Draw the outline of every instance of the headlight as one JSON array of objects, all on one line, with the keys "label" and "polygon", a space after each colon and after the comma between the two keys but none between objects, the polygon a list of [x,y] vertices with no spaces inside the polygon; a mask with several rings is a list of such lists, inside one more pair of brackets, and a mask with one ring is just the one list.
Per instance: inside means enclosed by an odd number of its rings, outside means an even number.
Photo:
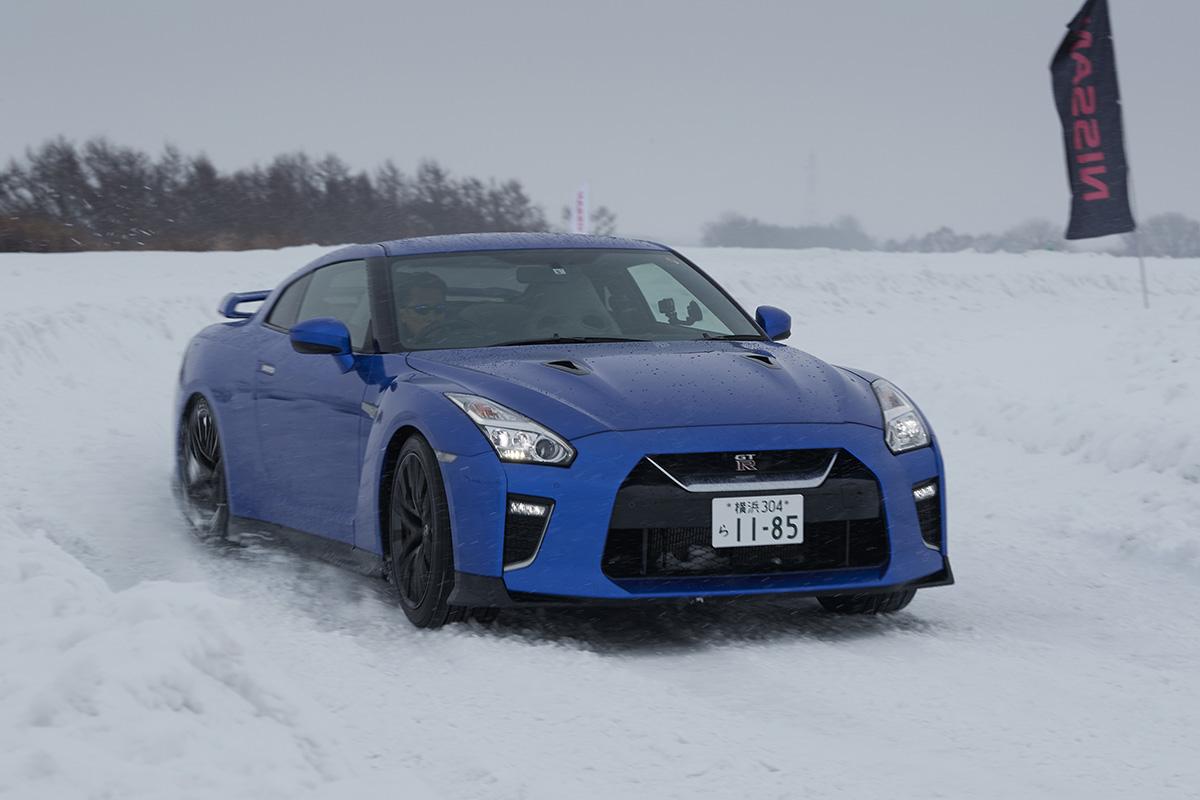
[{"label": "headlight", "polygon": [[892,453],[899,453],[927,446],[930,442],[929,432],[911,400],[887,380],[879,379],[871,384],[879,402],[884,417],[885,440]]},{"label": "headlight", "polygon": [[446,393],[446,397],[466,413],[480,429],[491,444],[502,461],[516,463],[528,463],[567,466],[572,462],[576,454],[573,448],[562,438],[545,427],[522,415],[487,398],[468,394]]}]

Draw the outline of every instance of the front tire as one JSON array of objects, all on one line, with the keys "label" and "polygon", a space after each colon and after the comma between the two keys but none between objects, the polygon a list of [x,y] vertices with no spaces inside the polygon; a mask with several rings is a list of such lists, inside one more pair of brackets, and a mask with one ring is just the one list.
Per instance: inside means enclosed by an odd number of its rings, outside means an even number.
[{"label": "front tire", "polygon": [[187,413],[180,427],[177,451],[177,478],[178,494],[185,519],[198,534],[207,537],[226,537],[229,529],[228,491],[223,450],[215,418],[206,399],[198,396],[189,404]]},{"label": "front tire", "polygon": [[916,589],[897,592],[874,594],[852,594],[823,596],[818,598],[821,605],[826,611],[842,614],[869,615],[896,613],[908,606],[915,596]]},{"label": "front tire", "polygon": [[412,624],[419,628],[434,628],[465,618],[467,609],[448,605],[448,599],[455,580],[448,504],[440,470],[434,452],[422,436],[414,435],[405,442],[398,456],[392,477],[388,517],[389,573],[402,609]]}]

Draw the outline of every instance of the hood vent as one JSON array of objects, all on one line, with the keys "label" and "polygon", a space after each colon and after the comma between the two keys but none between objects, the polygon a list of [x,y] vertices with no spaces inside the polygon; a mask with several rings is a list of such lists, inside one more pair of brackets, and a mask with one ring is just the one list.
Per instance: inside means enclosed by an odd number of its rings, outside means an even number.
[{"label": "hood vent", "polygon": [[563,359],[545,362],[546,366],[576,375],[585,375],[590,374],[590,370],[585,366],[571,359]]},{"label": "hood vent", "polygon": [[750,360],[763,365],[769,368],[776,369],[780,368],[774,357],[768,354],[758,353],[748,353],[743,356]]}]

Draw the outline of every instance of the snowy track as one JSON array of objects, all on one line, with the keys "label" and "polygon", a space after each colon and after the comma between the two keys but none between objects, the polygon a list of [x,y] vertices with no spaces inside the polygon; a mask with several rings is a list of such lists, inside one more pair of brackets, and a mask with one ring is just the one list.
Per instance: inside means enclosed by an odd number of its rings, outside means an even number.
[{"label": "snowy track", "polygon": [[432,633],[414,632],[379,583],[266,546],[200,542],[186,531],[169,496],[170,402],[182,347],[226,291],[268,287],[319,251],[310,248],[258,253],[0,256],[0,731],[0,797],[274,798],[371,796],[472,798],[753,797],[1200,798],[1200,403],[1200,263],[1153,263],[1154,310],[1142,312],[1132,262],[1090,256],[894,256],[824,252],[698,251],[691,253],[749,307],[764,301],[787,307],[797,319],[793,344],[830,360],[884,373],[921,402],[942,438],[949,471],[951,552],[959,586],[923,592],[907,612],[885,619],[832,619],[808,601],[761,606],[712,605],[627,611],[510,611],[493,626],[463,625]]}]

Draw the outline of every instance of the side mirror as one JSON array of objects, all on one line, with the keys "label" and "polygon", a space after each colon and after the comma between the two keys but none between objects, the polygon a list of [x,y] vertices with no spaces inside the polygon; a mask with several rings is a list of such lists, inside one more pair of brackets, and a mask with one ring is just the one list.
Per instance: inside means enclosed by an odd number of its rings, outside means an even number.
[{"label": "side mirror", "polygon": [[350,334],[344,323],[334,318],[323,317],[306,320],[293,326],[289,336],[292,347],[297,352],[303,354],[329,355],[334,356],[343,372],[347,372],[353,367],[354,359],[351,348]]},{"label": "side mirror", "polygon": [[771,306],[759,306],[756,311],[756,321],[770,339],[774,341],[781,341],[791,336],[791,318],[789,314],[781,309]]}]

